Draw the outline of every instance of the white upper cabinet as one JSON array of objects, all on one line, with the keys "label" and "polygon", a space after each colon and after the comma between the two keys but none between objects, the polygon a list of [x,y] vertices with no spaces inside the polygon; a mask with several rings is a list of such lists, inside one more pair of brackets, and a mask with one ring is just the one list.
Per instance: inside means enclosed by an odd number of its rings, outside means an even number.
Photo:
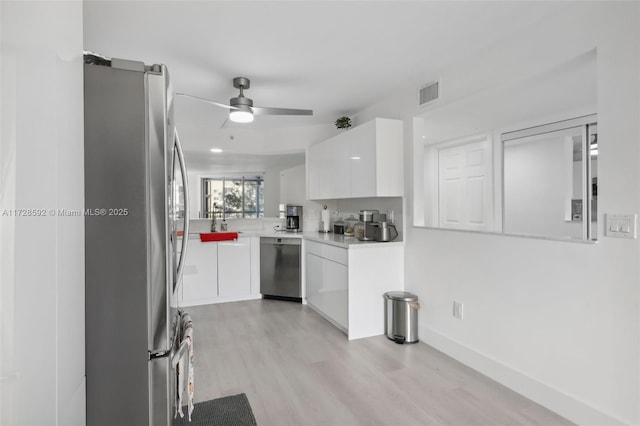
[{"label": "white upper cabinet", "polygon": [[329,151],[324,149],[319,143],[308,148],[306,157],[307,163],[307,182],[313,182],[313,185],[307,184],[307,199],[321,199],[330,194],[332,181],[331,180],[330,169],[323,166],[329,162],[327,155]]},{"label": "white upper cabinet", "polygon": [[310,147],[307,151],[307,199],[323,199],[357,198],[383,196],[403,196],[403,156],[402,121],[390,119],[377,118]]},{"label": "white upper cabinet", "polygon": [[320,145],[331,153],[328,165],[329,173],[332,179],[331,191],[326,198],[332,199],[339,198],[346,198],[350,197],[351,191],[351,187],[349,183],[351,179],[350,174],[349,149],[349,144],[344,143],[347,142],[341,138],[336,137],[328,140]]},{"label": "white upper cabinet", "polygon": [[[373,197],[377,195],[377,176],[384,173],[383,170],[378,170],[378,162],[377,147],[383,145],[384,138],[377,138],[377,127],[368,123],[363,126],[356,127],[350,135],[348,158],[350,170],[350,195],[353,197]],[[383,162],[383,157],[379,159]]]}]

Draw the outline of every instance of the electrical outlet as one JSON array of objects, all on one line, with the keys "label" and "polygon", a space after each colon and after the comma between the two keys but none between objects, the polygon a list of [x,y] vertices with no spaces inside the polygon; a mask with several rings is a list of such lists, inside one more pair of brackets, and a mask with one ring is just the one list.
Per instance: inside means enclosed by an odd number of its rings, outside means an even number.
[{"label": "electrical outlet", "polygon": [[453,303],[453,315],[454,317],[462,320],[463,318],[463,303],[454,300]]}]

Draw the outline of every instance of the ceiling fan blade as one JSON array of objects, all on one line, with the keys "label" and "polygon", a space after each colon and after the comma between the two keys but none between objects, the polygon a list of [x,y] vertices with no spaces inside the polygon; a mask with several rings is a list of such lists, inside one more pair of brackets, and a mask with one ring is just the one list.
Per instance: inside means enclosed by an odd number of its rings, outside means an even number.
[{"label": "ceiling fan blade", "polygon": [[253,111],[254,115],[313,115],[313,110],[293,109],[282,108],[260,107],[251,107],[252,111]]},{"label": "ceiling fan blade", "polygon": [[236,107],[228,105],[215,102],[208,99],[195,96],[183,93],[176,93],[176,96],[182,96],[206,102],[223,108],[232,109],[237,109]]}]

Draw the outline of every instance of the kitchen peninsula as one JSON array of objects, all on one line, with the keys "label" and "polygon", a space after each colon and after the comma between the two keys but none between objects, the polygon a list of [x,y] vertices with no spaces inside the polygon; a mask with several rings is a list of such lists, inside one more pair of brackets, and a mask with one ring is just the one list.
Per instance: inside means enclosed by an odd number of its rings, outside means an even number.
[{"label": "kitchen peninsula", "polygon": [[270,226],[267,231],[254,229],[239,232],[237,240],[228,241],[204,241],[199,233],[190,233],[182,290],[179,294],[180,307],[256,299],[261,298],[260,287],[260,237],[297,238],[302,239],[302,300],[347,335],[350,340],[384,334],[384,304],[382,296],[386,291],[403,290],[404,241],[386,242],[361,241],[354,237],[320,232],[289,233],[273,231]]},{"label": "kitchen peninsula", "polygon": [[312,233],[304,233],[306,303],[346,334],[350,340],[384,334],[384,302],[382,296],[386,291],[403,291],[404,275],[404,245],[403,241],[393,242],[383,242],[361,241],[354,237],[347,237],[343,235]]}]

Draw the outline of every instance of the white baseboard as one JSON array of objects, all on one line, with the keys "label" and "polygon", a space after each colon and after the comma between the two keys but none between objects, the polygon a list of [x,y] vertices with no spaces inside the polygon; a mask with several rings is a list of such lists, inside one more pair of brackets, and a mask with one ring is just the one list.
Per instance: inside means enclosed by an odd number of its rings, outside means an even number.
[{"label": "white baseboard", "polygon": [[217,298],[200,299],[195,301],[180,302],[180,307],[182,308],[186,307],[199,306],[213,304],[233,302],[242,301],[262,299],[262,294],[250,294],[252,295],[239,296],[235,297]]},{"label": "white baseboard", "polygon": [[333,325],[339,330],[343,333],[348,336],[348,329],[347,329],[342,326],[337,322],[323,312],[312,304],[307,302],[307,306],[309,307],[329,322]]},{"label": "white baseboard", "polygon": [[631,424],[631,422],[622,420],[595,408],[577,398],[530,377],[518,370],[486,355],[478,352],[420,323],[419,336],[421,341],[511,389],[571,421],[580,425],[607,426]]}]

